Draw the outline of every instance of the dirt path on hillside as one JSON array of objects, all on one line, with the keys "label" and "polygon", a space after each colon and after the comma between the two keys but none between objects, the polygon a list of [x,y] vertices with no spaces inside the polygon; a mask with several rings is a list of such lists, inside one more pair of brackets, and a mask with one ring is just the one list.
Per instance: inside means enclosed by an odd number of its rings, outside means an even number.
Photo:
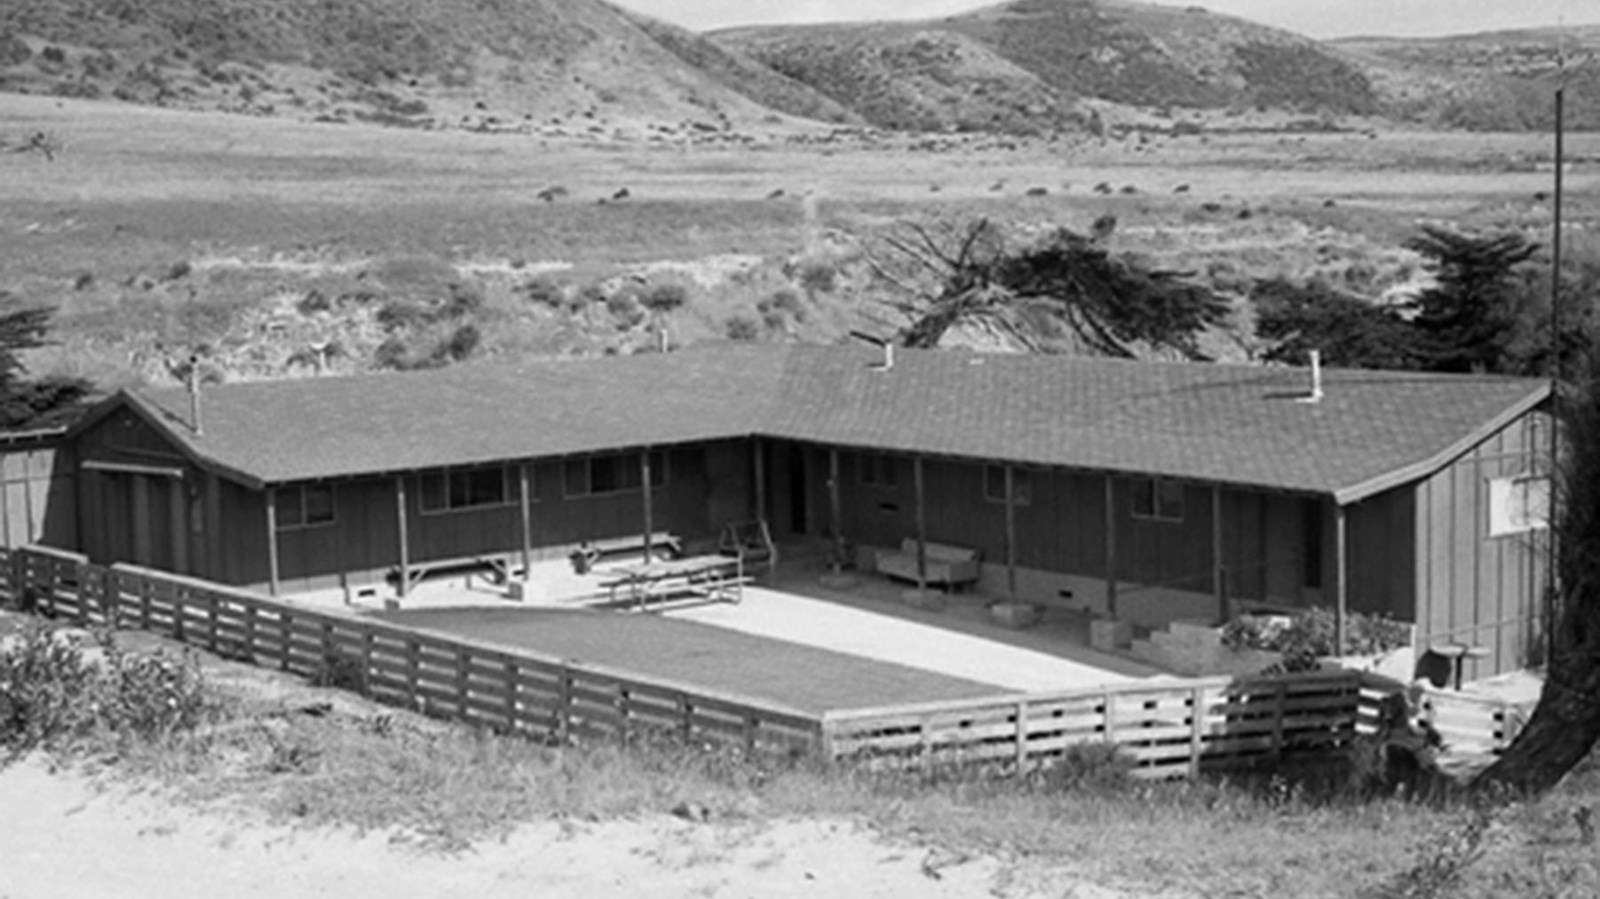
[{"label": "dirt path on hillside", "polygon": [[602,823],[544,823],[521,827],[503,841],[492,841],[455,856],[424,852],[381,834],[360,836],[348,831],[291,829],[263,824],[245,815],[195,809],[67,771],[53,771],[45,758],[38,755],[0,771],[0,860],[0,897],[8,899],[76,899],[91,896],[168,899],[173,896],[280,897],[327,896],[402,899],[443,896],[632,899],[642,893],[662,897],[970,897],[1122,899],[1126,894],[988,857],[969,857],[889,841],[845,821],[822,821],[698,824],[668,816]]}]

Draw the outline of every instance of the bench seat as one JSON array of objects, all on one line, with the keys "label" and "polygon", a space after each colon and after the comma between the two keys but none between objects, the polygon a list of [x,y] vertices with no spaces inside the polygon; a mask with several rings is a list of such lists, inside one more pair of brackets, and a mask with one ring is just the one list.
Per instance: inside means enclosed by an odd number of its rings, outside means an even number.
[{"label": "bench seat", "polygon": [[[924,571],[926,583],[955,588],[978,581],[980,573],[980,550],[927,541],[924,548],[925,566]],[[877,551],[875,566],[877,571],[889,577],[916,583],[918,574],[918,551],[916,538],[905,538],[898,549],[881,549]]]}]

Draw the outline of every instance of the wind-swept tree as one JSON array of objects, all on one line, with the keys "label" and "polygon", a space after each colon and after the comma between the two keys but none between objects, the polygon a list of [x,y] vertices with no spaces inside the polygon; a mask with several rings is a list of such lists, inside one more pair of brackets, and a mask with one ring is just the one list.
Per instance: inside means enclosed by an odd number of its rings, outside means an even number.
[{"label": "wind-swept tree", "polygon": [[995,223],[982,219],[961,225],[924,226],[907,222],[882,240],[895,253],[897,266],[875,262],[879,275],[899,289],[900,295],[891,305],[908,320],[899,340],[908,347],[934,347],[956,326],[976,326],[1002,336],[1030,351],[1049,351],[1064,333],[1093,353],[1132,358],[1145,348],[1175,352],[1192,359],[1206,359],[1197,339],[1200,332],[1224,322],[1232,310],[1227,300],[1188,280],[1183,273],[1151,269],[1134,260],[1114,256],[1102,244],[1103,231],[1090,238],[1062,228],[1019,246]]},{"label": "wind-swept tree", "polygon": [[0,309],[12,308],[10,312],[0,312],[0,430],[47,427],[63,423],[71,418],[89,392],[89,384],[78,379],[58,377],[30,380],[25,377],[25,368],[18,354],[22,351],[47,345],[48,324],[54,310],[41,307],[15,309],[18,299],[8,291],[0,291]]},{"label": "wind-swept tree", "polygon": [[1280,278],[1258,283],[1249,296],[1256,313],[1255,333],[1270,345],[1263,355],[1265,361],[1305,365],[1311,349],[1319,351],[1325,364],[1343,368],[1405,369],[1415,367],[1416,330],[1396,310],[1338,290],[1318,281],[1303,286]]}]

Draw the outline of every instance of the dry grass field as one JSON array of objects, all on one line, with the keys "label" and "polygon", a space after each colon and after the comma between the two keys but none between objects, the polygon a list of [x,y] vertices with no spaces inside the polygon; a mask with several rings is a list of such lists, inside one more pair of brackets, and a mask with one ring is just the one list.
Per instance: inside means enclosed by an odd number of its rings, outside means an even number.
[{"label": "dry grass field", "polygon": [[[35,354],[35,369],[86,376],[106,387],[167,376],[161,359],[200,348],[219,377],[275,377],[303,373],[305,345],[337,344],[329,364],[348,371],[444,351],[455,337],[472,354],[624,351],[652,340],[640,297],[659,284],[678,283],[688,297],[668,323],[678,340],[725,338],[833,340],[882,306],[866,257],[876,233],[897,220],[962,221],[983,215],[1018,227],[1086,227],[1107,211],[1119,218],[1113,249],[1186,270],[1223,292],[1240,297],[1257,278],[1323,278],[1372,297],[1419,278],[1420,259],[1400,246],[1423,220],[1548,235],[1551,146],[1542,136],[1377,131],[1304,134],[1215,134],[1107,144],[985,137],[846,136],[781,127],[718,145],[417,131],[165,110],[86,101],[0,94],[0,121],[9,136],[46,130],[65,145],[53,163],[35,154],[0,155],[0,232],[11,251],[0,257],[0,286],[22,302],[55,305],[60,346]],[[1571,135],[1568,215],[1573,252],[1593,252],[1600,213],[1600,135]],[[446,312],[417,313],[449,297]]]}]

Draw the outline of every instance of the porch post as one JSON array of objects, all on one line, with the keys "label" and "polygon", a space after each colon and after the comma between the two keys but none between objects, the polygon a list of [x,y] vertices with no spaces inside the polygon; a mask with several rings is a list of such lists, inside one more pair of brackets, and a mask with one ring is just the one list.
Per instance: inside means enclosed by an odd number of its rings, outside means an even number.
[{"label": "porch post", "polygon": [[523,461],[518,466],[520,517],[521,561],[524,580],[528,578],[531,568],[531,511],[532,493],[527,462]]},{"label": "porch post", "polygon": [[1348,588],[1348,559],[1347,514],[1344,506],[1336,502],[1335,553],[1336,587],[1335,626],[1336,633],[1335,654],[1342,654],[1344,650],[1347,626]]},{"label": "porch post", "polygon": [[1225,623],[1231,617],[1230,612],[1224,561],[1224,541],[1222,499],[1222,488],[1218,485],[1212,485],[1212,551],[1214,590],[1218,608],[1219,621]]},{"label": "porch post", "polygon": [[269,486],[266,491],[266,522],[268,541],[269,593],[274,596],[278,595],[280,588],[280,569],[276,504],[277,488]]},{"label": "porch post", "polygon": [[644,530],[644,559],[646,564],[652,561],[653,553],[652,539],[653,531],[653,505],[650,454],[650,449],[647,447],[640,451],[640,465],[643,501],[642,506]]},{"label": "porch post", "polygon": [[842,514],[840,492],[840,462],[837,448],[829,448],[829,477],[828,481],[830,505],[830,525],[835,546],[835,570],[842,569],[846,560],[843,558],[845,543],[842,527]]},{"label": "porch post", "polygon": [[402,598],[406,597],[409,591],[409,578],[410,570],[407,502],[404,475],[397,475],[395,479],[395,492],[398,526],[397,531],[399,554],[399,576],[398,595]]},{"label": "porch post", "polygon": [[206,492],[204,517],[206,541],[206,568],[202,575],[213,581],[228,581],[227,560],[224,555],[222,538],[223,526],[221,510],[221,492],[220,479],[215,472],[207,471],[205,478],[205,488]]},{"label": "porch post", "polygon": [[914,488],[915,496],[915,513],[917,533],[917,587],[919,594],[926,590],[926,536],[924,461],[922,455],[915,455],[913,459]]},{"label": "porch post", "polygon": [[[193,573],[190,566],[190,532],[187,500],[184,477],[169,478],[169,514],[172,533],[173,567],[176,572],[184,574]],[[31,490],[31,483],[26,489]]]},{"label": "porch post", "polygon": [[756,520],[766,521],[766,481],[764,457],[764,445],[760,437],[752,438],[754,515]]},{"label": "porch post", "polygon": [[1008,463],[1004,469],[1006,548],[1007,582],[1008,599],[1014,602],[1017,597],[1015,495],[1014,467]]},{"label": "porch post", "polygon": [[1108,472],[1104,481],[1104,503],[1105,509],[1104,532],[1104,542],[1105,572],[1109,616],[1115,619],[1117,611],[1116,544],[1116,520],[1114,500],[1113,478]]}]

